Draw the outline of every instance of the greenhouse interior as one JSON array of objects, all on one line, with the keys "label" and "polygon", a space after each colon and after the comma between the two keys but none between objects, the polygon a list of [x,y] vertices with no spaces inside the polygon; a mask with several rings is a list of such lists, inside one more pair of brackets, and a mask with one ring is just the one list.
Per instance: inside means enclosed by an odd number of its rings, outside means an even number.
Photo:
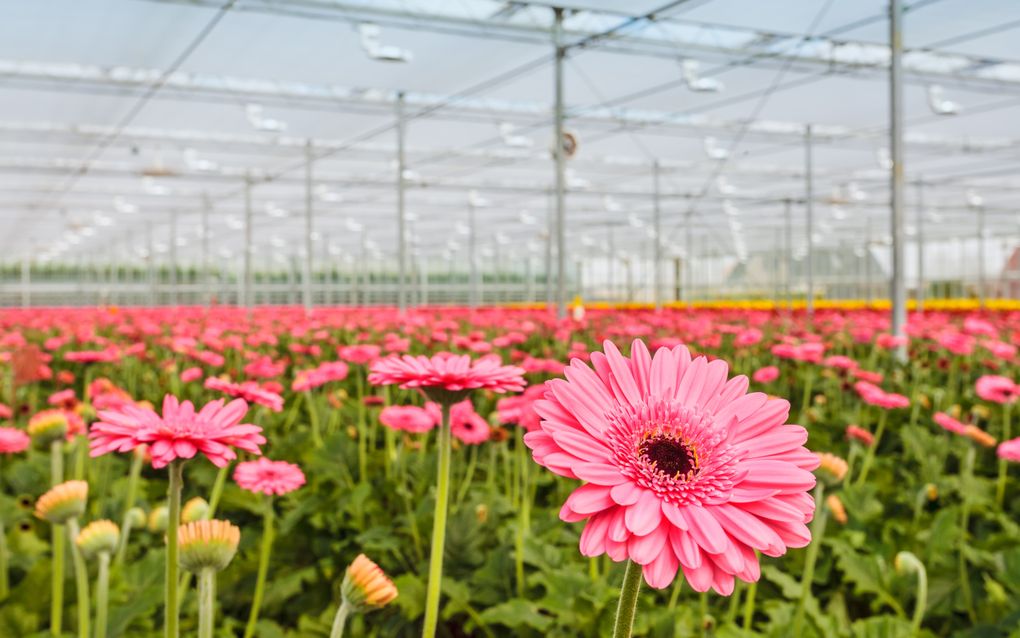
[{"label": "greenhouse interior", "polygon": [[1012,414],[1020,396],[1020,5],[1011,0],[185,0],[34,0],[0,5],[0,638],[655,637],[1015,638],[1020,636],[1020,444]]}]

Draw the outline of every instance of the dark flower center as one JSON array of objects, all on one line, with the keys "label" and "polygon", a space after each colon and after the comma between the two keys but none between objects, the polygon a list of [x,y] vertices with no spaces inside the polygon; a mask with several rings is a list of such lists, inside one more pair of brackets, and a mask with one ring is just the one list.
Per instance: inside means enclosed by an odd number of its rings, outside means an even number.
[{"label": "dark flower center", "polygon": [[694,451],[689,448],[681,441],[671,437],[662,435],[658,435],[649,438],[642,442],[638,449],[639,455],[653,465],[658,472],[670,477],[678,477],[687,474],[698,468],[698,461]]}]

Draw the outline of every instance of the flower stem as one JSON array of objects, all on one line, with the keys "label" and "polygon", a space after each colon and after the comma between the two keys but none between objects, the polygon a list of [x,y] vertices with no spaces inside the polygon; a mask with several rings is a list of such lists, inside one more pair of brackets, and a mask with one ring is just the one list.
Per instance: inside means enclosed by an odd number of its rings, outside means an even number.
[{"label": "flower stem", "polygon": [[251,610],[244,634],[244,638],[252,638],[255,634],[256,627],[261,605],[264,595],[271,551],[274,535],[274,510],[271,496],[267,495],[264,504],[264,525],[262,541],[260,552],[256,583]]},{"label": "flower stem", "polygon": [[432,544],[430,551],[429,574],[423,630],[422,638],[433,638],[436,632],[438,621],[446,526],[450,481],[451,434],[450,425],[450,404],[444,402],[442,406],[442,420],[438,433],[438,454],[436,496],[433,527]]},{"label": "flower stem", "polygon": [[800,637],[803,623],[807,600],[811,597],[811,587],[813,580],[816,562],[824,535],[827,519],[827,511],[824,499],[824,483],[818,482],[815,488],[815,516],[811,526],[811,542],[807,550],[804,569],[801,579],[801,591],[792,626],[792,635]]},{"label": "flower stem", "polygon": [[8,555],[8,551],[6,539],[6,530],[2,519],[0,519],[0,601],[5,600],[9,594],[9,578]]},{"label": "flower stem", "polygon": [[50,457],[51,471],[51,487],[63,482],[64,470],[63,443],[63,439],[57,439],[51,443]]},{"label": "flower stem", "polygon": [[208,510],[205,519],[209,520],[213,519],[224,489],[226,479],[229,472],[230,466],[229,464],[218,469],[210,496]]},{"label": "flower stem", "polygon": [[620,593],[613,634],[613,638],[630,638],[632,634],[637,604],[642,578],[642,567],[635,562],[628,560]]},{"label": "flower stem", "polygon": [[216,595],[216,570],[210,567],[206,567],[200,572],[198,585],[199,595],[199,613],[198,638],[214,638],[214,626]]},{"label": "flower stem", "polygon": [[886,424],[888,414],[888,410],[883,409],[880,414],[878,423],[873,442],[868,448],[863,462],[861,468],[861,472],[858,477],[856,485],[864,485],[882,438]]},{"label": "flower stem", "polygon": [[896,565],[897,571],[914,572],[917,576],[917,592],[915,606],[911,624],[911,636],[919,636],[927,605],[927,597],[928,587],[926,570],[923,564],[913,553],[903,551],[896,555]]},{"label": "flower stem", "polygon": [[311,434],[313,443],[317,448],[321,448],[323,444],[318,408],[315,404],[310,391],[306,391],[306,405],[311,425]]},{"label": "flower stem", "polygon": [[64,571],[65,537],[63,525],[52,525],[52,582],[51,597],[50,630],[52,636],[59,637],[62,633],[63,598],[64,590]]},{"label": "flower stem", "polygon": [[350,606],[346,600],[342,600],[334,619],[330,634],[330,638],[342,638],[347,618],[351,610]]},{"label": "flower stem", "polygon": [[67,524],[67,530],[70,543],[75,576],[77,597],[78,625],[77,629],[79,638],[90,638],[90,603],[88,579],[88,574],[83,555],[75,541],[80,531],[78,522],[76,518],[70,518]]},{"label": "flower stem", "polygon": [[975,456],[975,448],[973,444],[968,446],[961,471],[961,489],[962,495],[960,533],[960,544],[958,560],[960,587],[967,613],[972,622],[976,620],[970,583],[966,554],[970,508],[970,501],[968,493],[972,479]]},{"label": "flower stem", "polygon": [[751,631],[755,609],[756,597],[757,581],[750,583],[747,591],[744,608],[743,627],[744,631]]},{"label": "flower stem", "polygon": [[[999,458],[998,477],[996,487],[996,502],[1001,510],[1004,502],[1008,465],[1009,461],[1003,458]],[[1003,406],[1003,427],[1001,441],[1008,441],[1011,436],[1011,405],[1008,403]]]},{"label": "flower stem", "polygon": [[105,551],[98,554],[98,570],[96,592],[95,638],[107,638],[108,598],[109,585],[110,557],[110,553]]},{"label": "flower stem", "polygon": [[165,638],[178,638],[179,634],[178,584],[178,528],[180,523],[181,495],[183,484],[183,461],[173,460],[169,465],[168,506],[168,516],[165,580],[164,632]]}]

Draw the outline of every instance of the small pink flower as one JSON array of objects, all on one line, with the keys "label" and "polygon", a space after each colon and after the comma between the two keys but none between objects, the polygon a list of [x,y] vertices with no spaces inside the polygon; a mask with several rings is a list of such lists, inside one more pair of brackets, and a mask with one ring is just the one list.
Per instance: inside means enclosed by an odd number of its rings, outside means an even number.
[{"label": "small pink flower", "polygon": [[1013,404],[1020,396],[1020,386],[1010,379],[1006,377],[995,375],[984,375],[978,379],[975,386],[975,390],[979,397],[984,400],[1002,404]]},{"label": "small pink flower", "polygon": [[302,471],[297,465],[283,461],[272,461],[263,457],[256,460],[239,463],[234,472],[234,480],[241,488],[252,492],[270,495],[282,495],[295,490],[306,483],[306,479]]},{"label": "small pink flower", "polygon": [[1020,438],[1014,438],[1014,439],[1001,443],[997,449],[997,454],[999,458],[1014,462],[1020,462]]},{"label": "small pink flower", "polygon": [[944,412],[936,412],[933,419],[936,423],[948,431],[960,435],[966,435],[966,425]]},{"label": "small pink flower", "polygon": [[859,364],[854,360],[849,357],[838,355],[835,355],[824,358],[823,362],[823,366],[845,370],[851,370],[857,368]]},{"label": "small pink flower", "polygon": [[373,344],[358,344],[356,345],[343,346],[337,349],[338,356],[345,361],[357,365],[366,365],[376,360],[380,355],[381,347]]},{"label": "small pink flower", "polygon": [[162,417],[151,409],[133,405],[124,405],[118,409],[99,411],[100,420],[93,424],[89,435],[91,456],[96,457],[113,451],[126,452],[147,444],[154,468],[160,468],[179,458],[189,459],[201,452],[215,465],[222,468],[237,457],[234,447],[255,454],[261,454],[260,445],[266,442],[259,426],[241,423],[248,409],[248,404],[239,398],[226,405],[222,399],[208,403],[198,413],[190,401],[181,402],[169,394],[163,401]]},{"label": "small pink flower", "polygon": [[853,424],[849,424],[846,429],[846,436],[848,440],[855,440],[866,446],[871,446],[874,442],[874,436],[870,431]]},{"label": "small pink flower", "polygon": [[203,372],[201,368],[194,366],[186,369],[181,372],[180,376],[181,382],[188,383],[198,380],[203,376]]},{"label": "small pink flower", "polygon": [[450,421],[451,433],[464,444],[476,445],[488,440],[491,434],[491,428],[485,419],[477,413],[469,400],[465,400],[451,406]]},{"label": "small pink flower", "polygon": [[277,392],[273,392],[269,387],[264,387],[253,381],[247,381],[236,383],[216,377],[208,377],[204,384],[204,388],[220,391],[237,398],[264,406],[274,412],[280,412],[283,408],[284,400]]},{"label": "small pink flower", "polygon": [[382,424],[394,430],[416,433],[421,433],[429,431],[435,427],[438,423],[435,415],[423,408],[415,406],[389,406],[382,409],[379,414],[379,419]]},{"label": "small pink flower", "polygon": [[766,384],[774,381],[779,378],[780,374],[779,368],[775,366],[768,366],[757,369],[753,374],[752,379],[757,383]]},{"label": "small pink flower", "polygon": [[478,389],[484,389],[499,393],[524,390],[525,385],[522,368],[502,365],[500,357],[496,355],[488,355],[473,361],[469,356],[444,352],[429,357],[404,355],[400,357],[393,356],[376,361],[372,366],[368,381],[376,385],[399,385],[403,388],[436,388],[453,394]]},{"label": "small pink flower", "polygon": [[19,429],[11,427],[0,427],[0,453],[5,454],[11,454],[23,452],[30,446],[31,439],[27,433]]}]

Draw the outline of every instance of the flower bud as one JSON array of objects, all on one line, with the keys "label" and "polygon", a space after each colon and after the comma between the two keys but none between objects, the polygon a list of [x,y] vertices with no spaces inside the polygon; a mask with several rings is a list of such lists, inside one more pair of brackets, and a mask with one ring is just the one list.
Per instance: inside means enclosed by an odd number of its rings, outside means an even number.
[{"label": "flower bud", "polygon": [[240,529],[227,521],[219,520],[199,520],[180,526],[178,531],[179,563],[182,568],[197,574],[208,567],[220,572],[228,565],[236,553],[240,538]]},{"label": "flower bud", "polygon": [[126,513],[126,524],[135,529],[141,528],[146,525],[147,519],[145,512],[139,507],[133,507]]},{"label": "flower bud", "polygon": [[967,425],[963,434],[973,441],[985,447],[994,447],[997,442],[993,436],[973,425]]},{"label": "flower bud", "polygon": [[489,509],[487,505],[483,503],[479,503],[475,509],[475,513],[476,519],[480,524],[484,524],[488,521],[489,515]]},{"label": "flower bud", "polygon": [[44,447],[55,441],[66,437],[69,427],[67,416],[62,410],[42,410],[32,416],[28,422],[27,431],[37,446]]},{"label": "flower bud", "polygon": [[347,568],[341,588],[344,600],[352,607],[357,610],[362,611],[383,607],[397,597],[398,591],[392,582],[380,568],[362,553]]},{"label": "flower bud", "polygon": [[203,519],[206,517],[209,511],[209,504],[203,497],[196,497],[189,500],[182,509],[181,514],[181,523],[188,523]]},{"label": "flower bud", "polygon": [[825,502],[831,513],[834,520],[843,525],[847,524],[848,518],[844,505],[838,495],[834,494],[831,494],[827,497]]},{"label": "flower bud", "polygon": [[820,463],[818,470],[820,477],[828,483],[833,484],[838,483],[843,480],[848,470],[848,465],[846,461],[835,455],[827,452],[817,453]]},{"label": "flower bud", "polygon": [[156,507],[151,510],[148,517],[147,526],[150,532],[157,533],[165,532],[168,526],[169,515],[168,506],[164,504]]},{"label": "flower bud", "polygon": [[55,486],[41,496],[36,502],[35,513],[36,517],[50,522],[54,524],[62,524],[71,519],[81,516],[84,512],[88,494],[88,484],[83,481],[72,480]]},{"label": "flower bud", "polygon": [[109,520],[104,519],[91,522],[81,530],[75,541],[77,545],[86,557],[92,557],[104,552],[110,554],[114,552],[119,544],[120,530],[116,524]]}]

